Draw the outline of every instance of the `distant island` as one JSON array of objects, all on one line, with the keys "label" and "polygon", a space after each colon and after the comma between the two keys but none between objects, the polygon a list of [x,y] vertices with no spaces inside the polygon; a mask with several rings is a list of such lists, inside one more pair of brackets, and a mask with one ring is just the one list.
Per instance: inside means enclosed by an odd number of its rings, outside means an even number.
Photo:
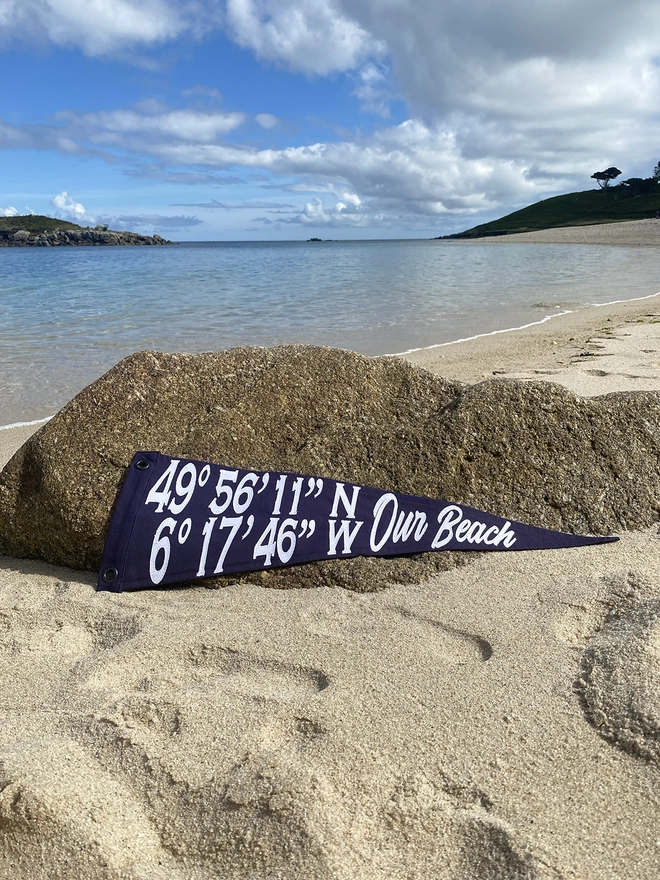
[{"label": "distant island", "polygon": [[436,239],[467,239],[543,230],[551,228],[602,224],[654,218],[660,211],[660,180],[654,176],[648,179],[632,178],[614,186],[610,185],[602,189],[571,193],[546,199],[491,222],[479,225],[460,233],[436,237]]},{"label": "distant island", "polygon": [[70,222],[41,215],[21,215],[10,217],[0,217],[0,247],[12,247],[95,246],[139,246],[172,245],[176,243],[167,240],[158,235],[146,236],[133,232],[109,230],[107,226],[83,227]]}]

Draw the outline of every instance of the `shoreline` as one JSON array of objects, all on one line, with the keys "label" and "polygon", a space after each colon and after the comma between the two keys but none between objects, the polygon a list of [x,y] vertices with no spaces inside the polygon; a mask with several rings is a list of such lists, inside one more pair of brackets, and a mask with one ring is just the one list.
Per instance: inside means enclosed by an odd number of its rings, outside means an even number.
[{"label": "shoreline", "polygon": [[[46,311],[37,308],[42,289],[49,288],[49,273],[63,262],[81,271],[78,260],[63,252],[42,251],[42,258],[23,270],[21,257],[14,270],[29,272],[24,304],[9,290],[10,311],[1,384],[4,396],[0,425],[7,426],[52,415],[80,390],[134,350],[162,347],[170,351],[222,350],[235,345],[311,342],[357,350],[370,357],[397,354],[407,357],[417,349],[438,346],[443,353],[476,336],[499,332],[508,336],[529,324],[545,321],[548,326],[556,326],[562,311],[580,309],[584,304],[647,296],[660,290],[657,256],[653,250],[607,249],[597,247],[561,250],[543,245],[494,251],[490,244],[469,253],[453,246],[439,250],[428,240],[409,249],[381,244],[373,252],[370,245],[356,253],[354,268],[328,276],[327,284],[340,301],[341,321],[327,320],[328,300],[318,282],[309,296],[309,315],[295,312],[296,285],[290,297],[278,275],[265,302],[274,303],[273,322],[262,322],[259,309],[251,309],[250,279],[243,272],[244,257],[239,254],[230,259],[232,275],[244,296],[219,294],[222,308],[213,307],[212,288],[216,267],[225,261],[220,251],[204,251],[201,293],[190,300],[208,320],[189,322],[176,288],[177,273],[199,263],[193,252],[166,259],[169,267],[163,277],[161,261],[148,256],[138,261],[141,283],[145,283],[145,297],[125,298],[121,290],[135,267],[130,253],[115,249],[108,257],[119,279],[106,296],[102,279],[106,259],[91,259],[88,291],[82,298],[68,287],[69,272],[60,273],[62,284],[55,278]],[[362,278],[376,280],[383,264],[382,257],[394,266],[412,260],[419,268],[419,285],[414,268],[398,288],[396,272],[388,272],[382,295],[377,284],[365,284],[358,288],[365,295],[356,301],[350,284]],[[144,309],[161,283],[163,304],[153,328]],[[285,254],[282,265],[300,271],[305,263],[298,252]],[[320,258],[319,266],[339,270],[341,263],[336,255]],[[245,265],[251,266],[269,253],[258,251]],[[295,323],[285,323],[289,311],[297,315]],[[100,325],[94,316],[96,310],[105,317]]]},{"label": "shoreline", "polygon": [[[498,350],[502,344],[494,338],[503,336],[515,341],[515,334],[520,334],[523,343],[537,336],[540,338],[561,336],[565,337],[573,332],[580,332],[590,324],[588,317],[595,308],[604,310],[600,316],[606,320],[625,320],[624,316],[636,311],[635,304],[639,304],[640,311],[644,308],[643,303],[660,297],[660,292],[625,300],[617,300],[606,303],[590,303],[578,308],[563,310],[524,325],[500,329],[459,339],[372,357],[401,357],[433,371],[448,367],[450,363],[456,365],[475,356],[482,356],[488,358],[488,340],[494,340],[493,344],[494,350]],[[42,424],[50,420],[54,414],[39,418],[0,425],[0,432],[23,427]],[[452,353],[448,358],[445,354],[438,356],[438,350],[452,348]],[[459,375],[453,375],[446,378],[456,378],[471,381]],[[575,326],[571,328],[571,316],[576,316]],[[560,322],[564,318],[568,319],[566,325]],[[472,381],[485,377],[481,374]],[[470,372],[469,376],[475,376],[475,372]]]},{"label": "shoreline", "polygon": [[650,293],[645,296],[636,296],[631,299],[616,299],[606,303],[586,303],[578,309],[567,309],[554,315],[547,315],[539,321],[531,321],[527,324],[522,324],[518,327],[506,327],[502,330],[492,330],[488,333],[478,333],[474,336],[467,336],[463,339],[453,339],[449,342],[437,342],[433,345],[424,345],[419,348],[410,348],[405,351],[398,351],[391,355],[383,355],[383,357],[404,357],[410,354],[415,354],[419,351],[429,351],[435,348],[443,348],[448,345],[457,345],[463,342],[472,342],[476,339],[485,339],[491,336],[497,336],[501,333],[514,333],[518,330],[527,330],[531,327],[535,327],[566,315],[571,315],[583,309],[598,309],[608,306],[616,306],[624,303],[635,302],[648,299],[653,299],[660,295],[660,291],[656,293]]},{"label": "shoreline", "polygon": [[[575,343],[574,348],[579,348],[578,338],[587,337],[598,329],[594,326],[600,322],[623,323],[634,319],[646,310],[648,302],[657,298],[660,309],[660,292],[639,297],[602,303],[592,303],[573,309],[565,309],[524,325],[496,330],[450,341],[372,357],[400,357],[434,372],[451,371],[446,377],[473,383],[486,377],[483,371],[479,372],[478,359],[484,359],[484,363],[507,362],[511,371],[532,369],[531,360],[540,356],[546,366],[556,367],[556,359],[548,363],[547,339],[561,347],[552,355],[566,350],[569,343]],[[0,425],[0,432],[43,424],[53,418],[53,414],[39,418]],[[599,309],[598,318],[592,309]],[[515,347],[514,353],[506,350]]]},{"label": "shoreline", "polygon": [[413,354],[443,347],[466,343],[499,335],[525,330],[545,324],[553,320],[585,309],[600,308],[647,300],[660,296],[660,292],[633,298],[629,300],[616,300],[604,303],[587,303],[576,309],[566,309],[555,314],[546,316],[542,319],[518,326],[496,330],[445,342],[414,348],[384,356],[404,357]]},{"label": "shoreline", "polygon": [[21,421],[5,425],[0,425],[0,431],[33,426],[44,424],[49,421],[54,417],[52,416],[42,418],[28,421]]},{"label": "shoreline", "polygon": [[[591,341],[596,337],[605,333],[612,338],[629,327],[647,320],[660,320],[660,292],[648,296],[593,305],[566,311],[547,320],[532,323],[524,327],[478,336],[464,340],[411,351],[400,355],[410,362],[451,379],[473,383],[495,376],[508,376],[518,378],[545,378],[575,389],[580,380],[590,388],[587,394],[599,393],[591,380],[592,374],[583,374],[578,367],[605,353],[591,350],[596,345],[604,346],[606,340]],[[635,384],[630,380],[622,380],[628,386]]]}]

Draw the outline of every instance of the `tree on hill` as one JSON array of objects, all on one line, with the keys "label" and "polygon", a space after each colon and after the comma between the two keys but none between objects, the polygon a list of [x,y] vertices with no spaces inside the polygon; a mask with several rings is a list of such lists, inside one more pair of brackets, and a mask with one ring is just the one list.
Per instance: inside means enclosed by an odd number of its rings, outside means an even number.
[{"label": "tree on hill", "polygon": [[660,181],[660,162],[658,162],[655,167],[654,170],[653,175],[653,179],[657,181]]},{"label": "tree on hill", "polygon": [[622,182],[613,189],[620,190],[634,196],[653,194],[657,193],[657,188],[660,180],[654,176],[646,179],[638,178],[631,178]]},{"label": "tree on hill", "polygon": [[595,173],[591,175],[592,179],[596,179],[599,185],[603,189],[607,189],[609,185],[609,182],[619,176],[622,172],[614,166],[611,166],[603,171]]}]

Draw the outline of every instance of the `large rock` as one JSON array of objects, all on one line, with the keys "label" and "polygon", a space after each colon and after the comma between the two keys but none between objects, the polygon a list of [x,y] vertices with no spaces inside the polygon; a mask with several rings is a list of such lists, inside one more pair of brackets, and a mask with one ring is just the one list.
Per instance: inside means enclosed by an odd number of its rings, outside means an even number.
[{"label": "large rock", "polygon": [[548,528],[587,534],[604,534],[646,527],[657,520],[660,507],[660,394],[653,392],[621,392],[594,398],[581,398],[559,385],[540,381],[492,380],[469,387],[437,421],[436,465],[440,494],[506,516]]},{"label": "large rock", "polygon": [[[536,525],[584,533],[604,533],[645,526],[656,520],[660,486],[660,395],[652,393],[619,394],[584,400],[553,384],[496,380],[469,387],[437,377],[396,358],[370,359],[341,350],[299,346],[268,349],[247,347],[216,354],[191,355],[142,352],[128,357],[86,389],[25,444],[0,475],[0,550],[9,555],[37,557],[76,568],[97,569],[111,510],[126,469],[135,451],[141,448],[247,468],[296,471],[464,503]],[[398,559],[364,559],[329,561],[243,577],[276,587],[336,583],[359,590],[375,589],[390,581],[409,582],[466,559],[466,555],[439,552]]]},{"label": "large rock", "polygon": [[[246,347],[219,354],[190,355],[143,352],[127,358],[70,402],[57,416],[28,441],[0,475],[0,550],[11,555],[38,557],[77,568],[97,569],[114,499],[133,454],[137,449],[154,449],[170,454],[259,469],[281,469],[351,480],[367,485],[423,491],[436,456],[426,439],[437,414],[459,395],[462,385],[436,377],[396,359],[369,359],[345,351],[297,346],[270,349]],[[255,576],[259,582],[283,585],[340,582],[355,588],[370,589],[388,580],[417,579],[450,563],[448,557],[429,553],[430,560],[344,560]]]}]

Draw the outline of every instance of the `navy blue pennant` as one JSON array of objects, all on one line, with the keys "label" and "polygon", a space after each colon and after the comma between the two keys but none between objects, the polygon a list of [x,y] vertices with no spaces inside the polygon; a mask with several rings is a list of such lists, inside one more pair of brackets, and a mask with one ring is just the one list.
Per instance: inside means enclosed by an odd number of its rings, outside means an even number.
[{"label": "navy blue pennant", "polygon": [[253,471],[186,459],[174,458],[155,452],[137,452],[130,466],[114,509],[106,539],[97,589],[117,592],[153,587],[199,578],[289,566],[317,560],[370,556],[390,556],[440,550],[500,551],[565,548],[611,542],[618,538],[579,536],[526,525],[455,503],[375,489],[335,480],[292,473]]}]

